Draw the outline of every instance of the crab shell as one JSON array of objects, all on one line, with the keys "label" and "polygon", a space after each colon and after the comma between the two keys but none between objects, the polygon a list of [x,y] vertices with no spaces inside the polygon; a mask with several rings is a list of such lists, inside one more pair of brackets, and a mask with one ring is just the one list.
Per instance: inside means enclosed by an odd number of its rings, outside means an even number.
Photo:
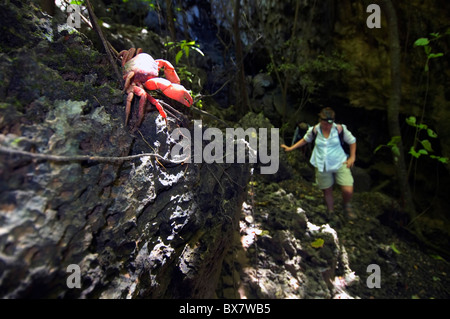
[{"label": "crab shell", "polygon": [[138,82],[142,83],[153,77],[157,77],[159,73],[158,65],[154,59],[149,55],[145,53],[141,53],[136,56],[132,59],[127,62],[124,66],[124,75],[132,71],[135,73],[134,78],[134,82]]}]

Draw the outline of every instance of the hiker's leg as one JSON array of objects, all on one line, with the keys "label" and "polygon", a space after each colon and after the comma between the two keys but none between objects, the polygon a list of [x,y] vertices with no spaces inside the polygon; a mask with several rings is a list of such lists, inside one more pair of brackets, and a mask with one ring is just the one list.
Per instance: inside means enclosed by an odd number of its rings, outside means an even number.
[{"label": "hiker's leg", "polygon": [[334,211],[334,207],[333,190],[334,178],[333,173],[329,172],[319,172],[317,168],[316,171],[316,182],[319,188],[323,191],[324,197],[328,212],[332,212]]},{"label": "hiker's leg", "polygon": [[346,207],[350,202],[352,198],[353,192],[353,186],[354,180],[350,169],[345,166],[347,165],[342,165],[342,166],[336,173],[336,183],[341,186],[342,191],[343,203],[344,207]]},{"label": "hiker's leg", "polygon": [[324,198],[327,208],[328,212],[333,212],[334,210],[334,206],[333,191],[333,187],[328,187],[330,188],[323,189]]},{"label": "hiker's leg", "polygon": [[350,204],[352,198],[353,192],[353,186],[341,186],[343,202],[343,206],[346,207]]}]

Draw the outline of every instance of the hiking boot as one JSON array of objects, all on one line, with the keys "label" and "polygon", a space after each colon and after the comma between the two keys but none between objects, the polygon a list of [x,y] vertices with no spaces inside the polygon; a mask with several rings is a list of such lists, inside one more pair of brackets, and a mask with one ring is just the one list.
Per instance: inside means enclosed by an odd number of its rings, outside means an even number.
[{"label": "hiking boot", "polygon": [[333,210],[331,210],[331,211],[327,209],[324,213],[324,217],[327,219],[329,219],[333,216],[335,215],[335,211]]},{"label": "hiking boot", "polygon": [[353,220],[357,218],[356,214],[353,211],[352,205],[351,204],[347,204],[344,206],[344,210],[346,218],[349,219]]}]

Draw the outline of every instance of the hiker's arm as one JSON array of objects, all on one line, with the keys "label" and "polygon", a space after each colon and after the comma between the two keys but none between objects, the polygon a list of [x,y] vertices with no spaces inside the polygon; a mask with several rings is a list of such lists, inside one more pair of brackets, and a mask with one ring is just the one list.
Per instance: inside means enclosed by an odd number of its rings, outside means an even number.
[{"label": "hiker's arm", "polygon": [[298,142],[293,145],[289,147],[284,144],[281,145],[282,148],[287,152],[291,151],[298,148],[302,147],[307,144],[307,143],[303,137],[302,139],[298,141]]},{"label": "hiker's arm", "polygon": [[354,167],[353,166],[356,159],[356,142],[354,143],[349,145],[350,151],[350,155],[347,160],[346,163],[348,168]]}]

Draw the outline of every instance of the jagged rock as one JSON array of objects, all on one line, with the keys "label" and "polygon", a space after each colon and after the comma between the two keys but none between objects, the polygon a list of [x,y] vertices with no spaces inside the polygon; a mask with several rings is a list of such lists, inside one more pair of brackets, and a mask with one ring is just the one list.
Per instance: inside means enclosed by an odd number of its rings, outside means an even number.
[{"label": "jagged rock", "polygon": [[266,91],[266,90],[272,86],[273,86],[273,81],[270,75],[269,75],[265,73],[259,73],[252,79],[253,91],[253,98],[263,97]]},{"label": "jagged rock", "polygon": [[[1,239],[3,255],[1,285],[2,296],[7,298],[28,297],[91,297],[96,296],[108,298],[147,297],[211,297],[217,275],[221,268],[220,258],[226,252],[231,232],[236,221],[249,172],[247,165],[177,165],[164,167],[154,159],[144,158],[132,163],[116,164],[101,164],[93,162],[61,163],[24,161],[19,157],[2,155],[2,232]],[[20,139],[23,145],[31,145],[42,153],[67,155],[84,154],[114,156],[131,149],[137,153],[150,150],[141,148],[145,144],[141,139],[132,146],[133,140],[121,124],[117,126],[104,109],[96,109],[90,114],[80,115],[87,102],[56,101],[54,108],[43,122],[26,127],[30,137]],[[157,143],[168,138],[169,131],[164,129],[156,133],[150,122],[158,126],[157,114],[150,114],[141,130],[146,140],[163,153],[168,146]],[[70,290],[64,284],[67,277],[66,269],[71,263],[81,267],[82,290]],[[9,135],[3,139],[3,145],[10,145],[20,137]],[[29,181],[20,185],[16,180]],[[54,132],[45,136],[39,132]],[[222,205],[209,205],[211,200],[216,203]]]},{"label": "jagged rock", "polygon": [[[245,213],[241,220],[241,232],[242,238],[231,252],[234,257],[238,249],[243,249],[248,259],[240,259],[241,264],[237,267],[241,272],[240,288],[241,296],[249,298],[329,298],[338,297],[355,298],[345,290],[348,283],[339,285],[342,274],[348,276],[353,272],[348,263],[345,248],[340,242],[337,232],[327,224],[317,226],[306,217],[314,212],[302,209],[302,203],[277,185],[260,183],[262,179],[257,177],[250,198],[254,198],[253,206],[246,201],[243,206]],[[223,276],[236,267],[236,259],[230,256],[234,264],[228,264],[228,257],[225,263],[229,267],[224,267]],[[322,247],[314,248],[311,244],[316,238],[321,238],[325,241]],[[218,291],[219,296],[225,296],[225,292]],[[252,216],[251,222],[248,221],[248,216]]]}]

